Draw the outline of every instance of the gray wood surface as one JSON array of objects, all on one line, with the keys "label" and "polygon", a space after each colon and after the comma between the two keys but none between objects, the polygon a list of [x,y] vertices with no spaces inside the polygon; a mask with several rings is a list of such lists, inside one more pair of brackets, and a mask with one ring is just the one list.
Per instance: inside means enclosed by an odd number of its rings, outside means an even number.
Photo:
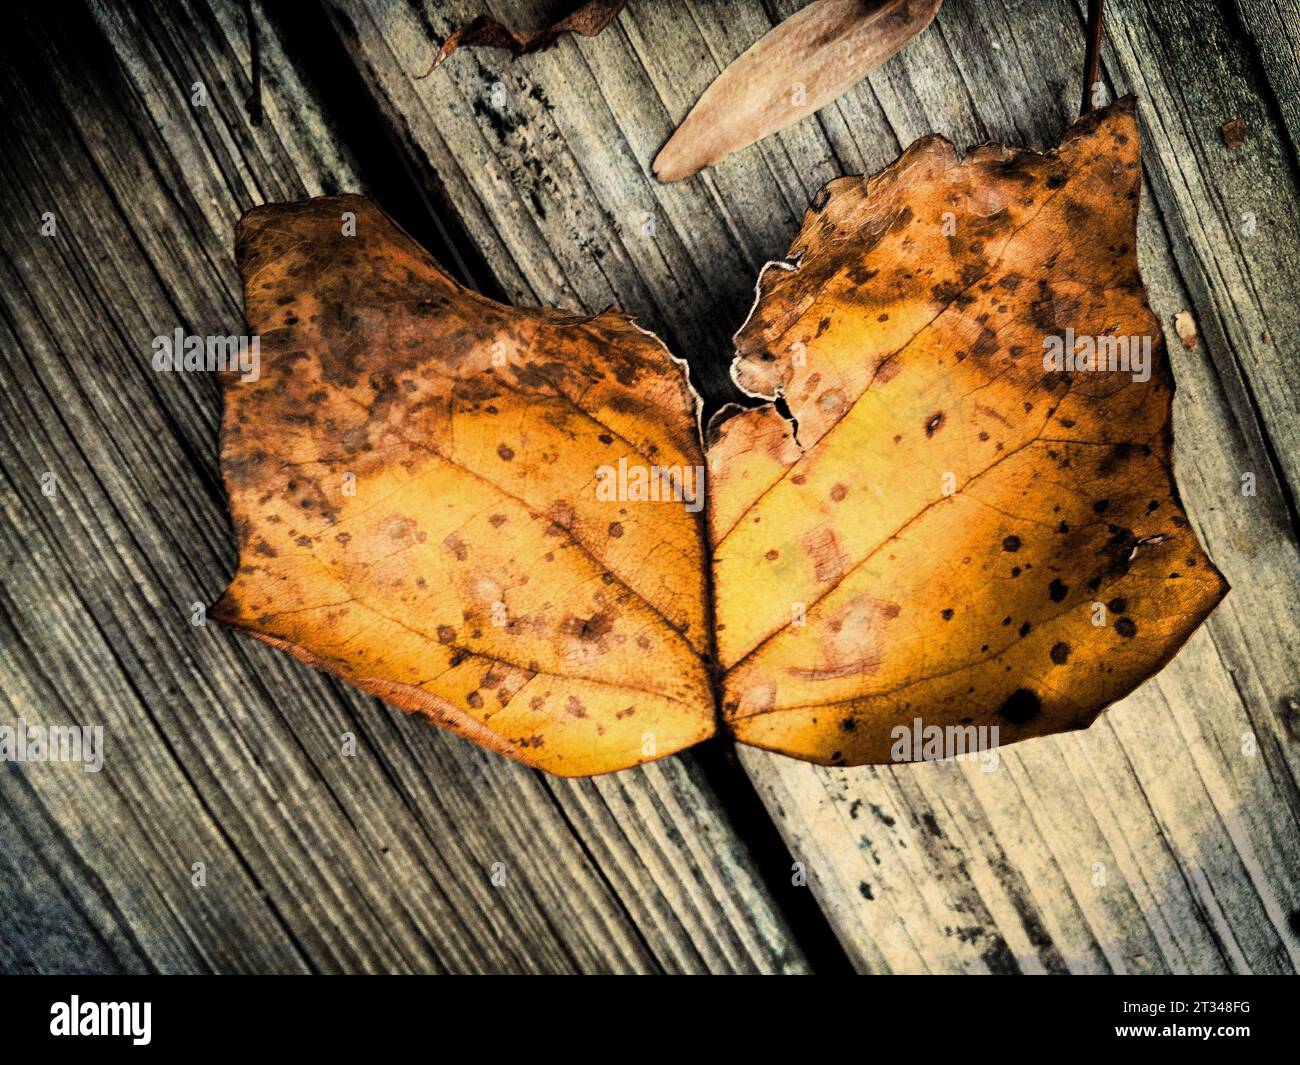
[{"label": "gray wood surface", "polygon": [[[761,263],[782,254],[814,193],[829,178],[879,169],[916,137],[937,130],[957,143],[1053,144],[1077,108],[1084,6],[1063,0],[948,0],[933,27],[836,104],[687,182],[658,186],[648,163],[713,77],[798,3],[630,3],[609,30],[512,63],[501,51],[462,51],[421,81],[438,40],[480,6],[359,0],[254,8],[264,75],[262,125],[248,121],[250,46],[239,4],[159,3],[23,12],[4,43],[0,192],[5,206],[0,314],[0,721],[104,724],[109,756],[99,775],[55,765],[0,766],[0,968],[9,971],[801,971],[850,965],[869,972],[1294,972],[1300,962],[1300,678],[1297,674],[1300,357],[1300,8],[1285,0],[1109,2],[1103,72],[1109,94],[1137,91],[1145,146],[1140,260],[1175,363],[1178,483],[1200,536],[1234,590],[1166,670],[1084,732],[1014,746],[991,774],[972,764],[826,770],[743,747],[737,762],[703,751],[594,781],[564,782],[530,772],[411,719],[215,625],[192,626],[192,604],[214,601],[235,557],[216,464],[216,382],[151,371],[149,342],[158,332],[239,333],[232,224],[252,204],[348,189],[370,193],[468,281],[515,302],[596,311],[617,302],[662,336],[716,396]],[[490,11],[521,26],[540,26],[557,5],[490,3]],[[1186,351],[1171,329],[1178,310],[1195,316],[1200,342]],[[1246,143],[1228,149],[1219,127],[1242,117]],[[41,212],[55,212],[58,236],[39,235]],[[806,867],[811,891],[790,884],[793,863]]]},{"label": "gray wood surface", "polygon": [[[214,379],[151,370],[151,338],[180,326],[199,334],[242,332],[231,232],[240,213],[255,203],[365,186],[264,24],[267,121],[254,130],[244,114],[249,54],[239,7],[191,10],[102,8],[66,22],[29,14],[12,42],[3,90],[15,128],[2,149],[6,210],[21,223],[6,234],[3,291],[3,549],[3,720],[104,725],[109,743],[105,771],[90,775],[62,765],[4,766],[0,781],[6,819],[5,968],[196,971],[802,971],[808,965],[696,760],[678,758],[598,781],[560,781],[523,769],[386,707],[218,626],[190,624],[192,603],[211,603],[229,578],[234,555],[215,456],[220,407]],[[39,236],[39,216],[56,214],[57,236]],[[195,80],[208,87],[208,107],[190,105]],[[191,865],[206,863],[207,886],[191,886]],[[40,493],[43,472],[57,475],[56,496]],[[356,735],[356,757],[342,756],[344,733]],[[494,864],[504,866],[505,885],[491,883]]]}]

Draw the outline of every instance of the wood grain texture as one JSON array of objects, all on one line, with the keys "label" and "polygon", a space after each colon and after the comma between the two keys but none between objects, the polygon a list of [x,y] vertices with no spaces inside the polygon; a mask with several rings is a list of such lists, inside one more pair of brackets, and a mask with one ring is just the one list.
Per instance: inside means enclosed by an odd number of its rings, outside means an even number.
[{"label": "wood grain texture", "polygon": [[[1294,304],[1299,259],[1295,170],[1287,164],[1287,133],[1260,92],[1269,74],[1234,31],[1231,7],[1169,4],[1110,4],[1104,68],[1110,92],[1139,91],[1147,176],[1139,253],[1175,362],[1179,485],[1204,541],[1235,587],[1227,602],[1163,675],[1117,706],[1090,732],[1015,747],[995,774],[958,766],[823,771],[743,748],[742,757],[857,967],[871,971],[1293,971],[1299,950],[1291,916],[1300,904],[1295,741],[1285,713],[1295,680],[1296,587]],[[731,332],[743,318],[758,265],[783,251],[813,193],[830,177],[879,169],[916,137],[937,130],[957,142],[1054,143],[1077,103],[1083,4],[947,3],[933,28],[836,104],[687,182],[656,188],[647,165],[712,77],[771,25],[757,4],[631,5],[605,35],[511,64],[489,55],[457,56],[427,83],[406,76],[468,5],[444,13],[425,6],[330,4],[331,16],[410,156],[425,165],[512,299],[595,310],[616,299],[692,360],[699,381],[719,397]],[[1187,307],[1203,325],[1199,350],[1187,353],[1171,331],[1172,314]],[[1235,155],[1222,144],[1220,124],[1243,113],[1252,137]],[[1243,497],[1241,474],[1255,474],[1257,494]],[[1246,210],[1257,215],[1253,238],[1240,230]]]},{"label": "wood grain texture", "polygon": [[[0,192],[7,218],[0,269],[0,721],[104,723],[109,739],[104,773],[54,766],[1,766],[0,905],[8,920],[0,952],[4,971],[803,971],[810,956],[782,914],[790,888],[762,877],[703,761],[689,754],[596,781],[550,781],[442,734],[190,614],[222,589],[235,556],[216,467],[217,385],[202,375],[156,375],[148,365],[150,339],[179,325],[196,334],[242,330],[230,235],[239,213],[256,203],[348,189],[387,196],[394,176],[349,145],[384,146],[418,191],[401,220],[464,276],[514,301],[594,312],[618,303],[692,361],[697,382],[716,403],[729,396],[730,335],[748,312],[761,263],[783,253],[813,195],[831,177],[880,169],[917,136],[938,131],[957,143],[1054,144],[1077,106],[1085,5],[1064,0],[948,0],[933,26],[837,103],[686,182],[658,186],[648,164],[717,73],[799,3],[631,3],[606,32],[513,62],[500,52],[463,50],[419,81],[443,36],[481,5],[329,0],[257,14],[265,75],[263,125],[247,121],[249,51],[240,4],[95,4],[87,11],[26,11],[4,41]],[[852,965],[867,972],[1294,972],[1300,962],[1300,678],[1296,670],[1300,220],[1295,8],[1275,0],[1111,0],[1102,68],[1110,94],[1139,93],[1146,179],[1138,255],[1174,361],[1177,480],[1200,537],[1234,590],[1169,668],[1085,731],[1010,748],[995,773],[971,764],[825,770],[742,747],[740,758],[787,847],[778,871],[799,863]],[[311,22],[336,43],[358,97],[346,116],[295,45],[295,26]],[[545,24],[551,5],[490,3],[493,15],[524,28]],[[1181,347],[1171,317],[1186,308],[1199,323],[1198,349]],[[1240,116],[1247,140],[1229,150],[1219,127]],[[57,238],[37,233],[45,210],[58,217]],[[207,887],[191,887],[192,862],[207,863]],[[340,756],[342,733],[357,736],[357,757]],[[59,477],[54,499],[39,490],[45,471]],[[493,862],[505,862],[507,886],[490,884]],[[204,82],[207,108],[190,104],[194,81]]]},{"label": "wood grain texture", "polygon": [[[231,238],[238,215],[256,203],[366,186],[356,166],[263,21],[266,121],[256,129],[246,119],[248,47],[238,5],[101,7],[72,19],[26,15],[8,44],[3,84],[10,126],[0,158],[6,212],[22,221],[5,234],[0,448],[3,452],[3,720],[105,725],[106,769],[91,775],[63,765],[5,766],[0,778],[13,846],[0,867],[9,922],[0,963],[12,971],[801,971],[807,964],[697,763],[677,760],[595,781],[559,782],[498,759],[216,626],[192,626],[192,605],[212,602],[228,578],[234,549],[216,467],[217,386],[209,376],[154,373],[149,342],[179,325],[196,334],[243,332]],[[40,214],[55,213],[57,236],[39,236]],[[205,862],[207,886],[192,886],[192,863]],[[39,490],[42,472],[58,477],[52,499]],[[192,105],[194,82],[204,83],[207,106]],[[345,734],[355,736],[356,757],[342,756]]]}]

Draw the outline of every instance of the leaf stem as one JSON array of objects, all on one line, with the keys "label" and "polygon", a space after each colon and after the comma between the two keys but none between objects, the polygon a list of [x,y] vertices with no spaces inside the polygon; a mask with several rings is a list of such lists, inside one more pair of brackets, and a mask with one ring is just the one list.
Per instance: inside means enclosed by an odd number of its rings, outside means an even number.
[{"label": "leaf stem", "polygon": [[1104,0],[1089,0],[1087,32],[1081,109],[1080,114],[1087,114],[1093,110],[1094,87],[1100,79],[1100,55],[1103,32],[1103,16]]}]

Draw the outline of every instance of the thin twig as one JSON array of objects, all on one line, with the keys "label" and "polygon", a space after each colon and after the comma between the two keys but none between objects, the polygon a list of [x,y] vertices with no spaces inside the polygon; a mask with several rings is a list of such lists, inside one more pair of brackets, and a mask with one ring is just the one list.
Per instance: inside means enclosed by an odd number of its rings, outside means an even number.
[{"label": "thin twig", "polygon": [[1104,0],[1089,0],[1088,18],[1081,114],[1087,114],[1093,110],[1094,89],[1100,78],[1100,56],[1103,31],[1103,14]]}]

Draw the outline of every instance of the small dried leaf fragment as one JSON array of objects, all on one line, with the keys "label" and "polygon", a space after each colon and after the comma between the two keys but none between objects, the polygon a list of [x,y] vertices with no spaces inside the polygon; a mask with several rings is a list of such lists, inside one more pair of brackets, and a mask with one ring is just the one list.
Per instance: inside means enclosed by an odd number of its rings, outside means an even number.
[{"label": "small dried leaf fragment", "polygon": [[445,40],[429,69],[422,77],[427,77],[459,47],[489,47],[509,50],[514,58],[552,47],[563,33],[574,33],[590,37],[596,36],[612,22],[624,5],[625,0],[589,0],[566,17],[543,29],[535,31],[513,31],[488,15],[480,15],[456,30]]},{"label": "small dried leaf fragment", "polygon": [[1241,147],[1245,140],[1245,127],[1243,118],[1236,118],[1224,123],[1221,127],[1221,134],[1226,147],[1233,149]]},{"label": "small dried leaf fragment", "polygon": [[680,180],[816,111],[837,98],[890,57],[931,22],[943,0],[815,0],[770,31],[722,72],[706,91],[653,162],[653,173],[664,183]]},{"label": "small dried leaf fragment", "polygon": [[[744,411],[717,426],[708,452],[716,627],[726,718],[738,740],[813,761],[842,765],[892,761],[894,726],[998,726],[1001,743],[1082,726],[1163,666],[1223,595],[1227,586],[1199,545],[1178,501],[1171,469],[1171,375],[1137,267],[1138,133],[1131,98],[1078,120],[1056,151],[1045,154],[986,145],[960,159],[946,140],[924,137],[880,175],[832,181],[808,214],[785,265],[764,271],[754,312],[737,336],[733,377],[752,394],[786,399],[798,431],[770,406]],[[1058,371],[1044,357],[1070,337],[1081,352],[1107,351],[1104,373],[1084,362]],[[1120,337],[1141,365],[1109,369]]]},{"label": "small dried leaf fragment", "polygon": [[[367,201],[354,196],[256,208],[241,221],[237,240],[247,319],[261,339],[261,377],[249,384],[227,374],[221,462],[241,550],[237,576],[214,609],[217,617],[395,704],[520,761],[563,775],[584,775],[624,768],[687,747],[714,732],[713,698],[703,658],[709,646],[701,524],[679,504],[606,503],[591,489],[598,468],[626,463],[701,466],[694,402],[682,375],[660,343],[615,311],[591,319],[504,307],[458,286],[426,253]],[[356,213],[356,236],[342,236],[339,220],[344,211]]]}]

